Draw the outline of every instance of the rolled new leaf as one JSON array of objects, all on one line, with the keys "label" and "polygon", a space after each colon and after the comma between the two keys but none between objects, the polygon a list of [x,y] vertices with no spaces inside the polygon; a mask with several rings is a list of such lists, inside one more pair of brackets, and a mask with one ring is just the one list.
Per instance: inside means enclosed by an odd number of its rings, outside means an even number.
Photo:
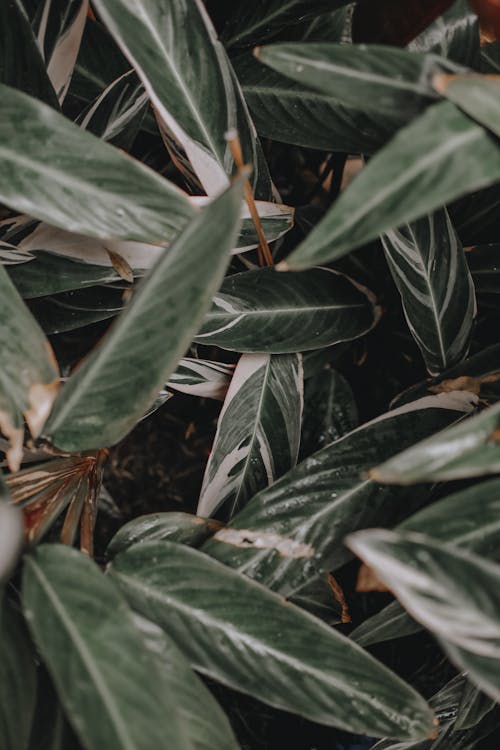
[{"label": "rolled new leaf", "polygon": [[229,253],[238,231],[243,182],[241,178],[204,210],[187,228],[151,270],[129,305],[94,351],[87,357],[65,385],[44,432],[62,450],[82,450],[108,446],[122,439],[149,407],[188,347],[224,275],[229,259]]},{"label": "rolled new leaf", "polygon": [[380,524],[394,524],[411,513],[425,501],[425,489],[416,496],[414,492],[394,491],[394,487],[383,486],[369,479],[366,473],[375,456],[390,455],[424,435],[428,435],[461,418],[470,410],[476,399],[472,394],[458,393],[425,398],[381,416],[318,451],[295,467],[269,488],[258,493],[228,525],[216,533],[202,548],[206,553],[267,585],[285,596],[291,596],[318,575],[334,570],[350,559],[350,552],[343,544],[344,535],[354,530]]},{"label": "rolled new leaf", "polygon": [[347,543],[376,573],[388,585],[411,615],[437,636],[452,662],[468,673],[469,677],[497,702],[500,698],[500,586],[500,566],[451,545],[445,545],[422,534],[372,530],[357,533],[348,537]]},{"label": "rolled new leaf", "polygon": [[302,273],[277,273],[272,267],[236,274],[225,279],[195,339],[199,343],[218,346],[232,351],[247,352],[292,353],[317,349],[360,337],[372,329],[380,319],[381,311],[372,293],[347,277],[328,268],[314,268]]},{"label": "rolled new leaf", "polygon": [[488,132],[461,112],[451,102],[442,102],[430,108],[398,133],[386,146],[379,151],[334,204],[325,217],[287,259],[286,266],[301,268],[332,261],[388,231],[426,215],[456,198],[500,180],[500,148]]},{"label": "rolled new leaf", "polygon": [[430,735],[433,727],[432,714],[423,700],[407,685],[356,645],[318,620],[254,582],[192,548],[167,542],[137,544],[116,557],[108,570],[134,609],[161,626],[183,652],[195,669],[235,689],[249,694],[268,704],[296,713],[316,722],[377,736],[387,728],[387,735],[402,738],[424,738]]},{"label": "rolled new leaf", "polygon": [[204,477],[197,512],[201,516],[221,515],[225,518],[231,518],[260,490],[271,484],[296,464],[299,449],[303,401],[303,373],[300,355],[245,354],[241,357],[235,370],[218,422],[217,430]]}]

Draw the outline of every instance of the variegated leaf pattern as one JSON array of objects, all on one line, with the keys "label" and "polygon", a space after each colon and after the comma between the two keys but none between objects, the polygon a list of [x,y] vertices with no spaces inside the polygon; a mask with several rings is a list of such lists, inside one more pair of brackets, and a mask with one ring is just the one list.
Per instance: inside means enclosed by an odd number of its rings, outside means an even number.
[{"label": "variegated leaf pattern", "polygon": [[230,518],[258,491],[270,485],[279,477],[295,465],[299,449],[303,399],[303,375],[300,355],[280,355],[251,354],[242,356],[237,366],[220,415],[213,448],[206,470],[197,512],[202,516],[214,515],[221,507],[224,516]]},{"label": "variegated leaf pattern", "polygon": [[224,400],[234,371],[234,365],[207,360],[189,358],[185,358],[180,360],[176,370],[171,376],[166,386],[180,392],[199,397],[220,400]]},{"label": "variegated leaf pattern", "polygon": [[88,0],[44,0],[40,5],[34,20],[34,27],[41,52],[46,64],[48,75],[61,103],[64,99],[68,90],[78,54],[87,16],[88,6]]},{"label": "variegated leaf pattern", "polygon": [[474,287],[461,244],[445,208],[435,213],[382,236],[383,247],[392,275],[401,295],[404,312],[410,330],[423,355],[429,374],[435,375],[456,364],[467,356],[476,314],[476,305]]},{"label": "variegated leaf pattern", "polygon": [[[236,77],[201,0],[158,0],[138,3],[134,0],[96,0],[95,5],[107,27],[141,79],[150,97],[166,141],[178,151],[179,147],[184,151],[205,191],[210,195],[217,194],[227,186],[233,170],[233,159],[224,133],[233,128],[237,128],[242,144],[244,159],[254,167],[253,181],[256,197],[267,200],[272,198],[271,182],[261,151],[255,128],[250,117]],[[182,154],[178,154],[175,160],[183,170]]]}]

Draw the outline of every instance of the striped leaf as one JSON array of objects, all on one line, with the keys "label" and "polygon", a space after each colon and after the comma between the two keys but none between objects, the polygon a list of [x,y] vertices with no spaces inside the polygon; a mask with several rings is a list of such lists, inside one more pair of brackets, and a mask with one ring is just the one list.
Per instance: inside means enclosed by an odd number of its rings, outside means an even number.
[{"label": "striped leaf", "polygon": [[378,322],[380,311],[371,293],[347,277],[330,269],[315,268],[303,273],[277,273],[272,267],[233,275],[226,279],[213,301],[213,305],[195,339],[198,343],[218,346],[232,351],[249,352],[291,353],[311,350],[354,339],[365,334]]},{"label": "striped leaf", "polygon": [[432,714],[421,696],[367,653],[330,627],[261,586],[192,548],[165,541],[137,544],[117,556],[108,568],[109,573],[134,609],[160,626],[175,642],[196,670],[236,690],[249,694],[270,705],[296,713],[313,721],[371,735],[387,734],[401,738],[425,738],[432,730]]},{"label": "striped leaf", "polygon": [[477,68],[480,55],[480,37],[478,17],[467,0],[455,0],[452,5],[430,24],[419,36],[409,43],[407,49],[413,52],[432,52],[467,67]]},{"label": "striped leaf", "polygon": [[165,139],[175,151],[180,147],[187,156],[200,182],[209,195],[219,192],[227,186],[233,169],[233,160],[224,135],[229,129],[236,128],[240,136],[245,161],[254,166],[253,180],[256,197],[268,200],[272,198],[270,180],[253,124],[249,116],[240,89],[222,45],[218,40],[201,0],[156,0],[156,2],[138,3],[134,0],[96,0],[95,5],[107,27],[141,79],[156,111]]},{"label": "striped leaf", "polygon": [[79,50],[88,10],[88,0],[43,0],[38,7],[33,24],[42,56],[45,61],[48,75],[60,101],[62,103],[68,90]]},{"label": "striped leaf", "polygon": [[286,266],[300,268],[331,261],[387,232],[428,214],[456,198],[500,180],[500,149],[488,132],[461,112],[450,102],[443,102],[431,107],[406,127],[401,129],[393,139],[375,155],[357,177],[346,189],[318,225],[288,258]]},{"label": "striped leaf", "polygon": [[500,600],[499,595],[500,565],[450,545],[444,545],[422,534],[395,532],[379,529],[357,533],[348,537],[348,544],[375,572],[390,588],[413,617],[437,636],[452,662],[461,669],[467,671],[469,678],[496,701],[500,700]]},{"label": "striped leaf", "polygon": [[180,360],[176,370],[171,376],[166,386],[180,392],[203,398],[210,398],[218,400],[224,400],[234,371],[234,365],[201,359],[185,358]]},{"label": "striped leaf", "polygon": [[355,107],[363,112],[371,111],[380,116],[398,116],[407,122],[438,98],[432,86],[432,74],[447,70],[456,71],[464,69],[434,55],[419,54],[380,45],[344,45],[343,44],[319,43],[281,43],[257,49],[258,59],[278,72],[330,97],[344,106]]},{"label": "striped leaf", "polygon": [[0,84],[0,95],[2,102],[2,117],[0,123],[0,155],[3,167],[0,171],[0,200],[12,208],[65,230],[105,239],[136,240],[162,244],[172,240],[196,213],[183,193],[175,186],[139,162],[80,128],[46,105],[20,92]]},{"label": "striped leaf", "polygon": [[303,401],[303,375],[300,355],[247,354],[241,357],[234,373],[219,419],[213,447],[205,472],[197,513],[201,516],[211,516],[218,512],[229,518],[233,517],[258,491],[270,485],[295,465],[299,448]]},{"label": "striped leaf", "polygon": [[456,364],[466,357],[471,339],[476,311],[474,287],[462,247],[447,213],[444,209],[420,220],[382,235],[382,244],[392,275],[400,293],[406,319],[410,330],[421,351],[429,373],[435,375]]},{"label": "striped leaf", "polygon": [[106,447],[122,439],[149,407],[187,349],[224,275],[229,259],[229,251],[238,232],[243,180],[239,179],[196,218],[152,269],[117,322],[66,383],[44,432],[60,449],[73,451]]},{"label": "striped leaf", "polygon": [[458,106],[467,114],[493,132],[496,136],[500,136],[500,106],[499,102],[500,88],[500,76],[496,75],[488,76],[476,74],[467,74],[465,75],[435,75],[434,80],[434,86],[437,91]]},{"label": "striped leaf", "polygon": [[123,525],[112,539],[107,548],[107,554],[112,557],[134,545],[146,542],[170,541],[175,543],[198,547],[216,531],[222,525],[217,521],[182,512],[164,512],[140,516]]},{"label": "striped leaf", "polygon": [[380,456],[394,455],[399,449],[464,417],[476,399],[471,394],[455,393],[429,397],[388,413],[364,425],[307,458],[269,488],[258,493],[227,527],[216,533],[202,548],[206,553],[273,588],[285,596],[291,596],[318,575],[336,569],[350,559],[350,552],[342,545],[345,534],[359,528],[396,523],[425,501],[425,490],[418,493],[382,486],[366,477],[366,472]]}]

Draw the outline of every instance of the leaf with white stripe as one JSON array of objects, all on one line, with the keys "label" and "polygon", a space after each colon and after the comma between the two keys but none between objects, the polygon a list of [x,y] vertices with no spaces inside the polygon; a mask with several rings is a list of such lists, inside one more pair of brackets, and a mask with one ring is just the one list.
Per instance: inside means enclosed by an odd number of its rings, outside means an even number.
[{"label": "leaf with white stripe", "polygon": [[12,208],[65,230],[108,240],[112,238],[164,244],[172,240],[197,213],[181,190],[138,161],[80,128],[65,117],[41,102],[25,94],[0,84],[2,115],[0,122],[0,201]]},{"label": "leaf with white stripe", "polygon": [[234,372],[234,365],[225,363],[193,358],[185,358],[180,360],[176,370],[171,376],[166,386],[180,392],[199,397],[220,400],[224,400]]},{"label": "leaf with white stripe", "polygon": [[381,312],[372,293],[344,275],[327,268],[314,268],[302,273],[277,273],[272,267],[236,274],[226,278],[217,294],[200,330],[194,340],[201,344],[214,345],[233,351],[245,352],[293,353],[317,349],[357,338],[371,330],[378,321]]},{"label": "leaf with white stripe", "polygon": [[302,268],[338,259],[350,251],[376,238],[381,234],[426,215],[461,196],[487,186],[500,180],[500,149],[491,134],[460,111],[450,102],[442,102],[431,107],[407,126],[401,129],[387,145],[381,149],[343,192],[324,218],[287,259],[285,267]]},{"label": "leaf with white stripe", "polygon": [[176,692],[164,675],[164,667],[159,665],[135,625],[132,613],[115,585],[86,555],[66,546],[52,544],[40,546],[25,558],[23,581],[23,604],[26,618],[44,662],[50,672],[66,715],[85,750],[147,750],[168,746],[181,750],[192,750],[196,745],[188,741],[183,724],[185,719],[176,708]]},{"label": "leaf with white stripe", "polygon": [[210,195],[218,193],[228,185],[234,162],[224,136],[229,129],[236,128],[241,139],[244,159],[254,167],[253,181],[256,197],[268,200],[272,198],[270,177],[262,155],[255,129],[225,51],[217,36],[201,0],[151,0],[139,3],[134,0],[96,0],[95,5],[107,27],[141,79],[149,95],[167,139],[172,140],[183,149],[206,192]]},{"label": "leaf with white stripe", "polygon": [[422,534],[397,532],[376,529],[357,533],[348,537],[349,547],[370,566],[381,580],[385,582],[412,616],[437,637],[453,663],[468,673],[469,678],[496,701],[500,699],[500,565],[450,545],[445,545]]},{"label": "leaf with white stripe", "polygon": [[33,24],[40,49],[46,65],[48,75],[61,103],[64,99],[68,90],[78,54],[87,16],[88,6],[88,0],[44,0],[39,6]]},{"label": "leaf with white stripe", "polygon": [[137,544],[117,556],[107,569],[134,609],[160,626],[173,639],[196,670],[232,688],[251,695],[267,704],[296,713],[313,721],[371,735],[385,734],[401,738],[424,738],[432,732],[432,714],[424,700],[410,687],[367,653],[330,627],[261,586],[192,548],[165,541]]},{"label": "leaf with white stripe", "polygon": [[472,336],[476,310],[474,287],[461,244],[446,210],[442,210],[382,236],[382,244],[393,278],[400,293],[405,315],[410,331],[421,351],[429,373],[435,375],[456,364],[466,357]]},{"label": "leaf with white stripe", "polygon": [[216,533],[202,548],[208,554],[287,596],[291,596],[318,575],[336,569],[350,559],[350,552],[343,545],[344,536],[353,530],[380,524],[395,524],[422,504],[427,496],[425,489],[418,492],[380,485],[367,477],[366,472],[380,457],[393,455],[401,448],[464,417],[476,401],[476,397],[466,392],[427,397],[388,413],[362,426],[307,458],[269,488],[258,493],[227,527]]},{"label": "leaf with white stripe", "polygon": [[299,451],[303,398],[303,375],[300,355],[247,354],[241,357],[235,370],[219,419],[215,439],[205,473],[197,513],[201,516],[209,516],[222,513],[224,517],[231,518],[260,490],[270,485],[295,465]]},{"label": "leaf with white stripe", "polygon": [[482,124],[498,137],[500,136],[500,106],[499,102],[500,88],[500,75],[494,75],[488,76],[470,73],[463,75],[435,75],[434,80],[434,88],[442,95],[449,99],[471,117]]},{"label": "leaf with white stripe", "polygon": [[201,212],[145,277],[130,303],[104,338],[80,365],[64,386],[44,432],[60,449],[74,451],[107,447],[117,442],[125,436],[149,407],[185,352],[224,276],[229,260],[229,252],[236,238],[240,221],[240,210],[243,194],[243,178],[240,178],[226,191]]}]

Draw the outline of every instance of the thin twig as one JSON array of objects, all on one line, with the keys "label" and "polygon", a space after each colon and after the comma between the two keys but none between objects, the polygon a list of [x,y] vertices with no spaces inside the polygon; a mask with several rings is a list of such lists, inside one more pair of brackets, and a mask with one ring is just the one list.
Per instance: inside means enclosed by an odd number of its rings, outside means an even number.
[{"label": "thin twig", "polygon": [[[259,241],[259,264],[262,265],[264,259],[267,265],[275,265],[264,233],[256,205],[251,185],[248,179],[245,179],[244,187],[245,197],[256,231]],[[233,158],[238,170],[243,169],[244,163],[240,140],[237,132],[234,128],[225,133],[225,138],[229,145]]]}]

